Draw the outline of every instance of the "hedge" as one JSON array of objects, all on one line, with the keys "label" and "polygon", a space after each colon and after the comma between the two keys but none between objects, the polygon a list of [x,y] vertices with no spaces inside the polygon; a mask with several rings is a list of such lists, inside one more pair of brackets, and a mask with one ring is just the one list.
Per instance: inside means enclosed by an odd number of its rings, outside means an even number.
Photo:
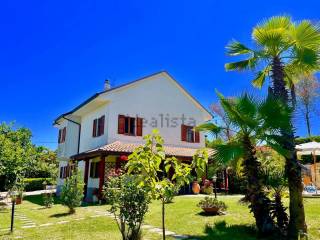
[{"label": "hedge", "polygon": [[25,187],[25,191],[30,191],[43,190],[44,188],[43,182],[47,182],[47,184],[53,184],[53,179],[51,178],[26,178],[24,179]]},{"label": "hedge", "polygon": [[314,141],[316,142],[320,142],[320,136],[313,136],[309,137],[301,138],[296,138],[295,141],[296,144],[301,144]]}]

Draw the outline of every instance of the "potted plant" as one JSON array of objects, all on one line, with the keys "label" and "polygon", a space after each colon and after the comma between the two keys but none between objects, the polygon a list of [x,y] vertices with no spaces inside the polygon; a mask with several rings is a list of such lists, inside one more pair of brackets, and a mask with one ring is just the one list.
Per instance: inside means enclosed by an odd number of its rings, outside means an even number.
[{"label": "potted plant", "polygon": [[200,193],[200,189],[201,189],[197,179],[195,179],[192,184],[192,190],[194,194],[199,194]]},{"label": "potted plant", "polygon": [[226,210],[227,208],[226,204],[224,202],[220,201],[215,198],[211,197],[206,197],[198,203],[198,206],[207,214],[212,215],[216,215],[221,213],[221,212]]},{"label": "potted plant", "polygon": [[19,189],[17,192],[17,195],[15,201],[17,205],[22,203],[23,197],[23,189]]}]

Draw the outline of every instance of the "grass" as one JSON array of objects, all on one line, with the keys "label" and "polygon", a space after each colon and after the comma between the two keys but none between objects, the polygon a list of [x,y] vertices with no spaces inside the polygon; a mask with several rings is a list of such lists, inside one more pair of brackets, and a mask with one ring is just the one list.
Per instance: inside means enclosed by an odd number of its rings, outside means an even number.
[{"label": "grass", "polygon": [[[17,205],[17,213],[25,215],[38,226],[47,223],[54,223],[51,226],[23,229],[21,220],[16,219],[15,224],[15,230],[13,234],[9,234],[8,231],[0,230],[0,239],[13,239],[16,237],[21,237],[34,240],[47,239],[121,239],[118,229],[113,219],[106,217],[91,218],[92,215],[96,215],[96,211],[106,211],[109,206],[86,206],[78,208],[76,213],[72,215],[68,214],[68,209],[63,206],[56,200],[54,207],[47,209],[43,207],[41,197],[39,196],[30,196],[25,199],[22,205]],[[166,229],[181,234],[190,235],[198,239],[216,239],[223,240],[238,239],[255,240],[257,238],[254,226],[254,220],[246,205],[240,205],[238,202],[241,196],[219,196],[219,200],[225,201],[228,206],[227,214],[222,216],[204,216],[196,205],[201,198],[197,197],[181,196],[175,198],[173,203],[166,205]],[[320,239],[320,199],[305,199],[305,205],[309,234],[309,239]],[[150,206],[150,210],[145,219],[145,223],[161,228],[161,207],[159,202],[153,202]],[[10,212],[7,210],[0,210],[0,229],[7,228],[10,226]],[[143,233],[145,239],[154,240],[161,239],[161,235],[154,233],[152,234],[146,230]],[[61,221],[70,221],[69,223],[63,224],[56,224]],[[84,220],[75,220],[79,218],[84,218]],[[168,238],[168,240],[172,240],[174,238]]]}]

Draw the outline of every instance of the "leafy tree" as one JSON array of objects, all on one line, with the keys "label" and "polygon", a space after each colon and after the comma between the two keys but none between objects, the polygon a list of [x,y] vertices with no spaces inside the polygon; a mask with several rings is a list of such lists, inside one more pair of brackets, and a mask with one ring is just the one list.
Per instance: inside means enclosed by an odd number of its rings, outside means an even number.
[{"label": "leafy tree", "polygon": [[69,213],[75,213],[75,208],[80,206],[82,200],[84,196],[83,191],[84,186],[83,177],[80,171],[76,169],[72,172],[71,176],[66,179],[64,184],[62,187],[61,195],[60,197],[62,204],[68,207],[69,209]]},{"label": "leafy tree", "polygon": [[190,175],[191,169],[189,165],[177,160],[175,157],[166,157],[163,145],[164,141],[159,134],[158,130],[153,130],[152,134],[144,136],[145,145],[137,148],[129,157],[127,166],[128,174],[137,174],[137,180],[140,186],[145,186],[152,199],[160,200],[162,205],[162,217],[163,239],[165,239],[165,204],[166,200],[171,193],[178,186],[182,186],[190,181]]},{"label": "leafy tree", "polygon": [[298,99],[298,106],[302,113],[302,115],[306,123],[308,135],[310,138],[311,134],[311,125],[310,121],[311,115],[316,109],[316,101],[319,96],[320,85],[316,77],[311,75],[304,75],[306,76],[302,76],[300,80],[296,86],[296,92]]},{"label": "leafy tree", "polygon": [[[280,102],[271,97],[261,101],[255,99],[246,94],[238,98],[232,99],[227,99],[219,94],[221,104],[228,118],[232,125],[237,131],[235,135],[231,140],[224,144],[218,144],[214,146],[215,152],[212,159],[221,162],[226,163],[234,159],[242,158],[243,172],[247,182],[247,190],[246,197],[250,202],[250,208],[254,215],[257,227],[259,232],[265,234],[271,234],[274,229],[274,225],[270,213],[271,202],[266,195],[263,188],[262,177],[259,161],[256,154],[256,143],[264,141],[270,146],[285,155],[285,151],[279,144],[279,139],[281,139],[278,133],[280,128],[285,128],[289,121],[290,115],[290,111]],[[212,123],[207,123],[196,128],[211,131],[212,129],[216,130],[223,127],[216,126]]]},{"label": "leafy tree", "polygon": [[[319,69],[319,54],[320,38],[319,25],[314,24],[308,20],[303,20],[299,22],[293,22],[289,16],[276,16],[268,19],[257,25],[252,32],[252,37],[256,47],[254,50],[237,41],[231,42],[227,47],[227,53],[232,56],[245,56],[244,60],[226,64],[225,66],[227,70],[251,70],[255,72],[256,76],[252,82],[254,86],[260,87],[264,84],[266,79],[271,78],[271,85],[268,90],[270,94],[280,99],[288,105],[295,106],[295,98],[294,83],[299,75],[303,73],[311,73]],[[302,188],[301,169],[298,163],[295,150],[294,137],[294,128],[291,123],[290,129],[282,129],[281,132],[286,141],[282,144],[289,153],[286,157],[286,175],[288,179],[290,195],[290,204],[289,209],[290,213],[289,234],[290,239],[298,239],[298,235],[300,231],[307,232],[302,194]]]},{"label": "leafy tree", "polygon": [[31,159],[34,155],[34,150],[33,146],[31,142],[31,131],[25,128],[21,128],[15,129],[12,123],[10,124],[2,123],[0,126],[0,175],[5,176],[5,185],[6,189],[11,189],[18,181],[22,181],[25,175],[26,170]]},{"label": "leafy tree", "polygon": [[136,182],[136,176],[130,176],[125,174],[125,175],[116,177],[112,177],[108,182],[107,187],[105,193],[111,205],[110,211],[113,213],[119,229],[121,233],[123,240],[138,240],[140,237],[140,230],[145,214],[148,210],[148,206],[150,199],[144,186],[139,186]]}]

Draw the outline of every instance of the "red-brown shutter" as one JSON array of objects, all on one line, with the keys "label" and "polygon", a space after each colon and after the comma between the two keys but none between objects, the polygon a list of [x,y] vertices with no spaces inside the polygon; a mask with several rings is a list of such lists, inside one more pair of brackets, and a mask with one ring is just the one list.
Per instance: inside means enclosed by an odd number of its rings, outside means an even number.
[{"label": "red-brown shutter", "polygon": [[97,130],[96,132],[97,128],[97,119],[94,119],[93,122],[93,128],[92,133],[92,137],[96,137],[97,135]]},{"label": "red-brown shutter", "polygon": [[199,131],[195,131],[195,143],[199,143],[200,141],[200,135]]},{"label": "red-brown shutter", "polygon": [[61,133],[61,129],[59,129],[58,143],[61,143],[61,135],[62,137]]},{"label": "red-brown shutter", "polygon": [[118,118],[118,134],[124,134],[125,130],[125,116],[123,115],[119,115]]},{"label": "red-brown shutter", "polygon": [[143,120],[144,119],[140,118],[137,117],[136,123],[137,121],[136,134],[138,136],[142,136],[143,121]]},{"label": "red-brown shutter", "polygon": [[105,117],[103,114],[103,116],[99,118],[98,123],[98,136],[100,136],[104,134],[104,129]]},{"label": "red-brown shutter", "polygon": [[187,126],[183,124],[181,126],[181,141],[186,141],[187,137]]},{"label": "red-brown shutter", "polygon": [[65,142],[66,134],[66,127],[64,127],[62,131],[62,142]]}]

